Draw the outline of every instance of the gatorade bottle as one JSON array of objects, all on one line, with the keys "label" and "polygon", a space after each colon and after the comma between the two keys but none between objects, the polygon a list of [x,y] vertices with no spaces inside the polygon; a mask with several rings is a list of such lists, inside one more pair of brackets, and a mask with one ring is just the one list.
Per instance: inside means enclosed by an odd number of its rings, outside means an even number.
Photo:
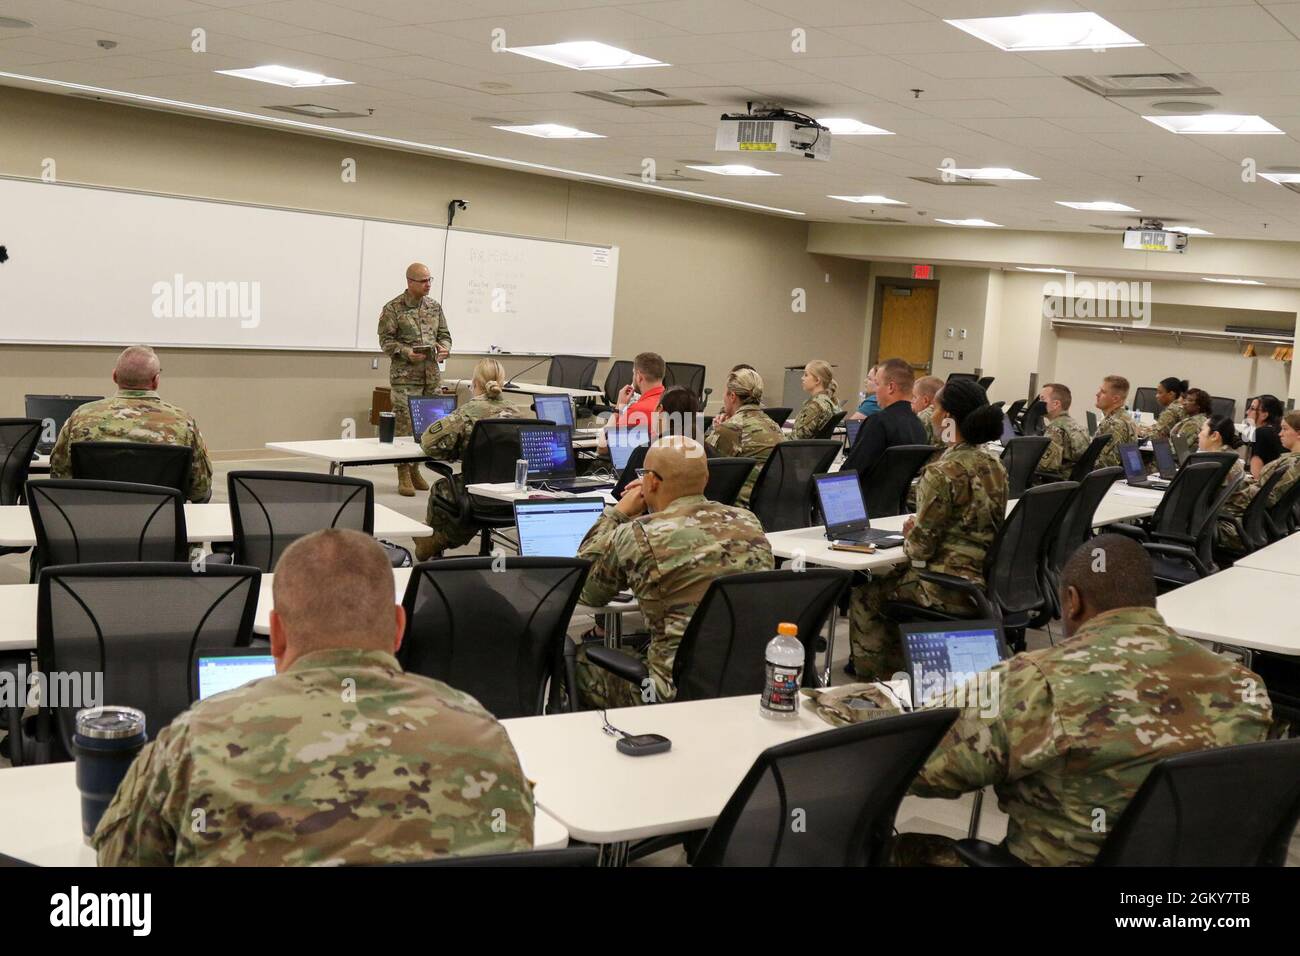
[{"label": "gatorade bottle", "polygon": [[797,638],[797,627],[794,623],[783,622],[778,625],[778,634],[767,644],[766,651],[765,683],[760,703],[760,715],[770,719],[793,719],[798,716],[799,694],[805,657],[803,645]]}]

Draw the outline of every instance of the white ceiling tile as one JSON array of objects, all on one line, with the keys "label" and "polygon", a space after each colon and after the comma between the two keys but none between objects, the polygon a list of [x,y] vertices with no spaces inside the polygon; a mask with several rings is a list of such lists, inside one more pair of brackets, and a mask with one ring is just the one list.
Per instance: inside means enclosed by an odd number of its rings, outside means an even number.
[{"label": "white ceiling tile", "polygon": [[1197,42],[1206,38],[1213,38],[1218,42],[1260,42],[1277,39],[1279,31],[1278,22],[1254,2],[1236,6],[1182,8],[1175,11],[1157,10],[1116,12],[1108,17],[1115,25],[1148,45],[1159,45]]},{"label": "white ceiling tile", "polygon": [[915,21],[924,17],[913,5],[902,0],[872,0],[865,2],[858,0],[753,0],[756,4],[769,11],[787,16],[801,25],[812,27],[838,27],[854,25],[885,24]]},{"label": "white ceiling tile", "polygon": [[201,27],[209,33],[217,33],[249,40],[271,42],[288,37],[310,35],[315,33],[312,27],[250,15],[238,10],[221,10],[213,9],[194,15],[187,14],[168,18],[166,22],[176,25],[187,33],[195,27]]},{"label": "white ceiling tile", "polygon": [[738,28],[759,31],[797,28],[814,24],[801,22],[797,16],[773,12],[747,0],[710,0],[706,4],[692,0],[660,0],[660,2],[631,4],[620,8],[628,12],[696,34],[734,33]]},{"label": "white ceiling tile", "polygon": [[1162,47],[1163,54],[1186,70],[1200,74],[1216,72],[1252,72],[1293,70],[1300,61],[1300,40],[1245,43],[1206,43],[1169,45]]},{"label": "white ceiling tile", "polygon": [[275,2],[261,2],[247,8],[249,12],[255,12],[256,16],[288,24],[310,28],[316,31],[351,35],[356,31],[377,28],[386,22],[382,17],[316,0],[275,0]]},{"label": "white ceiling tile", "polygon": [[1047,75],[1047,71],[1024,58],[1000,52],[910,54],[898,54],[894,58],[940,78],[953,79],[1014,77]]}]

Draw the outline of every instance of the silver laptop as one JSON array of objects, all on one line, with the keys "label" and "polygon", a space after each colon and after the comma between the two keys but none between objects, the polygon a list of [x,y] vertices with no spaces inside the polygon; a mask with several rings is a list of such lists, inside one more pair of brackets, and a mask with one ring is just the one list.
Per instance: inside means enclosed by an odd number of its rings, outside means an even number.
[{"label": "silver laptop", "polygon": [[583,497],[539,500],[518,500],[514,502],[515,519],[520,556],[576,557],[579,545],[603,512],[604,500],[598,497]]}]

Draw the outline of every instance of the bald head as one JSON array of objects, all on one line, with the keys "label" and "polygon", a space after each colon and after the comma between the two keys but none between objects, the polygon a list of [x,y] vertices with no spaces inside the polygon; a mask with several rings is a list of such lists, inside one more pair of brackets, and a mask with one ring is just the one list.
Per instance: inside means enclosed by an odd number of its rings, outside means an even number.
[{"label": "bald head", "polygon": [[160,362],[153,349],[146,346],[132,346],[123,350],[118,357],[113,374],[114,381],[120,388],[147,390],[156,388],[160,370]]},{"label": "bald head", "polygon": [[647,494],[647,499],[656,510],[660,510],[678,498],[702,494],[708,482],[709,475],[706,455],[702,445],[690,437],[673,435],[661,438],[651,445],[646,454],[645,469],[654,472],[658,484],[654,491]]},{"label": "bald head", "polygon": [[348,648],[394,652],[404,627],[404,614],[396,607],[392,568],[382,548],[372,537],[353,530],[329,529],[307,535],[290,545],[283,553],[275,569],[273,586],[272,647],[280,670],[302,655],[317,650]]},{"label": "bald head", "polygon": [[413,295],[423,296],[429,292],[431,287],[431,273],[427,265],[415,261],[408,266],[405,273],[409,292]]}]

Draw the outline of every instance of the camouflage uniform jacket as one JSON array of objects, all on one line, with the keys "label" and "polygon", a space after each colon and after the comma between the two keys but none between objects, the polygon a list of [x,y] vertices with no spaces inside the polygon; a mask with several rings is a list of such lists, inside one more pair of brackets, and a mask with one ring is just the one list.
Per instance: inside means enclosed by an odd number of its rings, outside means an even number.
[{"label": "camouflage uniform jacket", "polygon": [[1103,449],[1095,464],[1096,469],[1121,465],[1119,446],[1123,444],[1135,443],[1137,439],[1137,426],[1131,416],[1121,407],[1109,414],[1099,423],[1096,434],[1109,436],[1111,440]]},{"label": "camouflage uniform jacket", "polygon": [[942,437],[936,434],[934,430],[932,422],[934,411],[934,406],[932,403],[916,415],[923,425],[928,443],[940,448],[946,447]]},{"label": "camouflage uniform jacket", "polygon": [[1085,429],[1066,413],[1046,422],[1043,434],[1051,440],[1038,465],[1038,470],[1061,479],[1067,479],[1073,467],[1087,449],[1091,440]]},{"label": "camouflage uniform jacket", "polygon": [[678,498],[662,511],[632,519],[609,507],[585,536],[577,555],[593,562],[580,597],[580,604],[601,607],[626,587],[635,595],[652,638],[646,656],[659,701],[671,700],[675,694],[672,676],[675,653],[692,614],[715,578],[738,573],[771,570],[774,566],[772,551],[758,519],[747,510],[710,501],[699,494]]},{"label": "camouflage uniform jacket", "polygon": [[428,346],[441,345],[450,349],[452,340],[442,308],[438,302],[427,296],[420,297],[419,302],[412,302],[407,292],[403,293],[384,305],[378,324],[378,336],[381,349],[390,357],[389,381],[393,384],[416,384],[437,385],[441,378],[435,355],[422,362],[412,361],[410,349],[415,346]]},{"label": "camouflage uniform jacket", "polygon": [[980,708],[958,688],[940,706],[967,705],[926,763],[910,791],[923,797],[953,797],[992,784],[1009,819],[1006,847],[1020,860],[1031,865],[1078,865],[1090,863],[1156,761],[1179,753],[1263,741],[1268,733],[1272,707],[1260,677],[1173,631],[1154,608],[1130,607],[1100,613],[1059,646],[1016,655],[980,677],[993,694]]},{"label": "camouflage uniform jacket", "polygon": [[1200,431],[1207,418],[1205,414],[1184,417],[1169,430],[1169,439],[1180,438],[1188,443],[1192,451],[1196,451]]},{"label": "camouflage uniform jacket", "polygon": [[808,398],[800,408],[793,426],[791,437],[795,439],[814,439],[822,429],[839,410],[833,398],[826,391]]},{"label": "camouflage uniform jacket", "polygon": [[1258,479],[1251,487],[1251,497],[1258,493],[1279,469],[1287,473],[1273,488],[1269,496],[1269,506],[1274,505],[1300,478],[1300,452],[1286,452],[1262,468]]},{"label": "camouflage uniform jacket", "polygon": [[[483,419],[516,417],[519,411],[501,395],[496,398],[478,396],[460,406],[442,418],[430,424],[419,440],[421,447],[427,455],[436,460],[451,462],[461,460],[467,448],[470,435],[476,422]],[[442,493],[446,497],[456,497],[463,488],[463,480],[460,474],[454,476],[455,489],[442,489],[437,482],[430,494]]]},{"label": "camouflage uniform jacket", "polygon": [[752,457],[757,461],[736,498],[736,504],[744,508],[748,505],[753,486],[773,448],[784,440],[781,428],[758,405],[744,405],[723,423],[715,423],[705,439],[706,444],[714,448],[722,457]]},{"label": "camouflage uniform jacket", "polygon": [[[1244,546],[1231,519],[1242,517],[1258,488],[1247,479],[1239,482],[1220,510],[1217,525],[1217,546],[1233,551],[1243,551]],[[1237,460],[1233,464],[1221,487],[1226,488],[1243,477],[1245,472],[1244,462]]]},{"label": "camouflage uniform jacket", "polygon": [[985,557],[1005,519],[1008,493],[1006,472],[1000,460],[969,444],[951,446],[938,460],[923,466],[917,488],[917,510],[915,523],[903,547],[913,567],[956,576],[983,583]]},{"label": "camouflage uniform jacket", "polygon": [[205,503],[211,496],[212,467],[208,451],[195,419],[182,409],[163,400],[153,390],[119,389],[115,396],[82,405],[73,411],[60,431],[50,458],[51,478],[71,478],[71,444],[75,442],[110,441],[167,444],[192,447],[193,451],[187,494],[188,500]]},{"label": "camouflage uniform jacket", "polygon": [[505,729],[472,698],[435,680],[404,673],[391,653],[338,648],[305,654],[283,672],[193,704],[145,746],[128,771],[93,838],[100,865],[326,865],[412,861],[440,856],[527,850],[533,846],[534,798]]},{"label": "camouflage uniform jacket", "polygon": [[1152,425],[1139,427],[1139,433],[1141,437],[1152,438],[1168,438],[1173,428],[1188,416],[1182,399],[1176,399],[1163,409]]}]

